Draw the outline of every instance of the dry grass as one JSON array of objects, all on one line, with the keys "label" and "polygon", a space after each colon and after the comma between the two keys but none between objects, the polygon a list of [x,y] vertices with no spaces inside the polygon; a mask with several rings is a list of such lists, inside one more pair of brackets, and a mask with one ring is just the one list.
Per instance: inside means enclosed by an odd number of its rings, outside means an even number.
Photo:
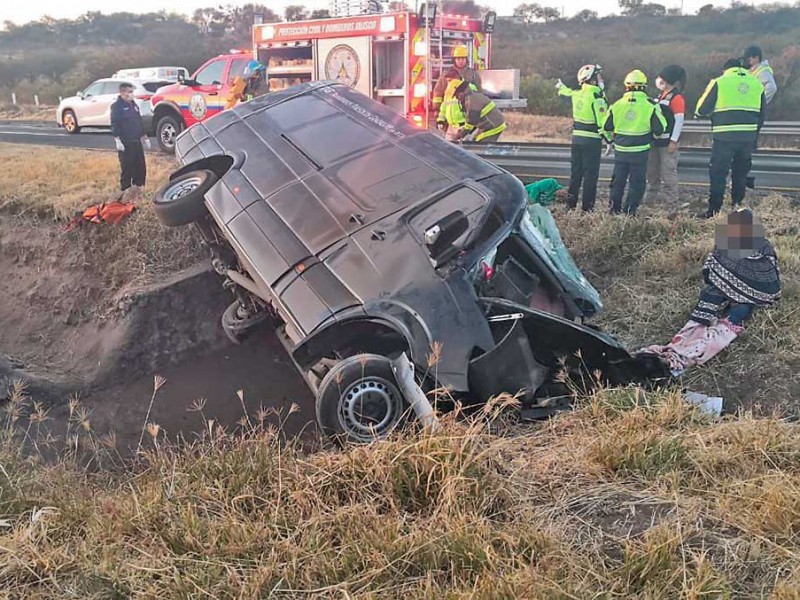
[{"label": "dry grass", "polygon": [[512,142],[549,142],[570,143],[571,137],[572,119],[565,117],[558,117],[538,115],[533,115],[517,112],[506,112],[504,116],[508,125],[508,129],[503,135],[501,141]]},{"label": "dry grass", "polygon": [[55,123],[56,119],[56,107],[41,105],[37,107],[34,105],[22,105],[0,104],[0,120],[13,120],[36,121],[50,122]]},{"label": "dry grass", "polygon": [[[155,277],[174,272],[198,262],[204,256],[190,228],[167,229],[158,223],[150,206],[152,195],[176,167],[174,159],[158,153],[147,154],[148,173],[147,184],[132,216],[119,226],[87,224],[69,233],[60,232],[71,218],[92,205],[116,199],[118,195],[119,162],[115,153],[109,152],[0,144],[0,158],[5,168],[0,171],[0,216],[4,215],[13,220],[11,227],[33,226],[42,229],[42,239],[48,236],[47,251],[53,255],[72,259],[62,267],[90,266],[95,273],[99,273],[111,292],[125,285],[146,283]],[[43,249],[35,246],[42,240],[28,242],[23,239],[16,242],[20,253],[28,253],[35,258]]]},{"label": "dry grass", "polygon": [[[600,212],[589,215],[556,211],[562,234],[578,265],[601,292],[606,311],[597,323],[633,348],[660,342],[665,343],[686,321],[702,284],[701,273],[702,261],[713,246],[714,223],[683,215],[672,222],[659,210],[647,206],[650,216],[636,219],[614,218]],[[775,194],[752,200],[751,205],[759,214],[778,253],[783,283],[783,297],[774,309],[758,312],[741,337],[723,354],[703,367],[688,372],[684,383],[692,389],[720,395],[731,404],[768,412],[777,409],[792,415],[800,414],[797,399],[800,395],[800,299],[797,281],[800,274],[800,247],[796,219],[796,201]]]},{"label": "dry grass", "polygon": [[[0,545],[0,583],[11,596],[31,598],[187,597],[648,598],[798,597],[800,587],[800,426],[773,419],[742,418],[714,424],[675,395],[621,389],[591,398],[577,410],[539,428],[508,429],[496,409],[470,421],[448,417],[439,433],[404,436],[370,446],[306,454],[264,424],[265,413],[255,416],[245,432],[227,433],[198,413],[204,435],[182,448],[169,443],[155,423],[146,428],[145,450],[133,465],[121,468],[112,438],[97,439],[81,406],[74,403],[66,453],[52,466],[22,456],[10,421],[31,409],[20,390],[9,405],[0,452]],[[34,411],[26,435],[43,449],[46,442],[35,431],[46,414]],[[80,468],[76,455],[87,451],[101,470]]]}]

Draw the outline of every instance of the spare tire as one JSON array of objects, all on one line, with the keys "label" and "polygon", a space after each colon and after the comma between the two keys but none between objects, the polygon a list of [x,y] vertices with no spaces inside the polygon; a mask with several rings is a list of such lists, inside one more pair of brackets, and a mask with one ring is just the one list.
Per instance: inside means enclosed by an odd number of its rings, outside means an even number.
[{"label": "spare tire", "polygon": [[155,214],[161,223],[167,226],[174,227],[190,224],[196,221],[207,213],[205,205],[205,195],[217,181],[219,177],[211,170],[196,170],[188,172],[173,179],[161,187],[156,193],[153,201]]}]

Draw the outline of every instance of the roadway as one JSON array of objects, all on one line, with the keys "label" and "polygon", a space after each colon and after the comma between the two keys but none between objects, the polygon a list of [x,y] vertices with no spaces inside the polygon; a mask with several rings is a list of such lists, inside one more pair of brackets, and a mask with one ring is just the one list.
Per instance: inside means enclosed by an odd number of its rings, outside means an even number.
[{"label": "roadway", "polygon": [[[465,148],[518,176],[524,181],[552,177],[563,181],[569,178],[570,153],[569,144],[498,143],[489,145],[465,144]],[[69,135],[54,124],[43,122],[0,121],[0,142],[19,144],[32,144],[101,150],[114,150],[114,144],[108,130],[83,129],[79,134]],[[756,177],[757,188],[800,193],[800,153],[780,150],[763,150],[754,154],[752,174]],[[710,148],[682,148],[679,162],[679,173],[682,185],[707,185]],[[601,168],[601,179],[609,180],[613,167],[613,155],[603,157]],[[156,143],[153,138],[151,152],[158,152]]]}]

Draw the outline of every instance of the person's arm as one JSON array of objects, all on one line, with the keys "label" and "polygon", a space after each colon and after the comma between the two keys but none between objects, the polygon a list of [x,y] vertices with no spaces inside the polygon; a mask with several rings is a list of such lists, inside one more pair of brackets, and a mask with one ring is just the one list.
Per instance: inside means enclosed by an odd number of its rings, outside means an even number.
[{"label": "person's arm", "polygon": [[122,115],[121,110],[122,107],[119,99],[111,105],[110,117],[110,121],[112,133],[114,138],[119,139],[121,134],[120,127],[120,123]]},{"label": "person's arm", "polygon": [[558,88],[558,95],[567,97],[571,97],[577,92],[566,85],[562,85],[562,86]]},{"label": "person's arm", "polygon": [[654,137],[657,137],[663,134],[667,125],[666,120],[661,110],[660,105],[657,104],[653,106],[653,110],[651,114],[650,123],[651,129]]},{"label": "person's arm", "polygon": [[472,131],[477,127],[480,122],[480,113],[482,109],[481,103],[476,101],[475,97],[475,93],[469,95],[465,98],[463,107],[466,120],[463,129],[468,132]]},{"label": "person's arm", "polygon": [[770,103],[777,92],[777,85],[774,76],[774,74],[767,69],[763,69],[759,74],[759,79],[764,87],[764,92],[766,100],[766,103]]},{"label": "person's arm", "polygon": [[608,106],[604,97],[600,94],[595,94],[593,105],[593,110],[595,117],[595,121],[598,127],[598,132],[602,129],[608,113]]},{"label": "person's arm", "polygon": [[670,137],[670,142],[676,145],[679,142],[685,120],[685,98],[681,95],[676,95],[670,103],[670,109],[674,116],[674,126],[673,131]]},{"label": "person's arm", "polygon": [[434,87],[433,96],[433,107],[434,111],[438,111],[440,106],[443,102],[444,98],[444,93],[446,88],[447,82],[445,75],[442,75],[436,83]]},{"label": "person's arm", "polygon": [[758,132],[762,129],[766,116],[767,101],[766,96],[766,91],[761,96],[761,105],[759,114],[758,127]]},{"label": "person's arm", "polygon": [[612,139],[615,126],[614,125],[613,111],[610,108],[607,112],[607,117],[603,123],[602,134],[605,139],[610,143]]},{"label": "person's arm", "polygon": [[709,117],[713,114],[717,99],[718,89],[716,80],[711,80],[703,94],[698,101],[695,111],[695,115],[699,117]]},{"label": "person's arm", "polygon": [[482,79],[478,70],[474,70],[475,76],[475,80],[474,82],[477,87],[477,92],[482,92]]}]

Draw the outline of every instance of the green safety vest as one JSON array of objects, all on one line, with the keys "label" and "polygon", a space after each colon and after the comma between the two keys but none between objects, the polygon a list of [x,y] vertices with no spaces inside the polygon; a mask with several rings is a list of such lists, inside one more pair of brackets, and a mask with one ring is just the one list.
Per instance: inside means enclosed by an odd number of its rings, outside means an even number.
[{"label": "green safety vest", "polygon": [[771,66],[767,65],[759,64],[752,73],[754,76],[758,77],[762,72],[766,71],[774,75],[774,72]]},{"label": "green safety vest", "polygon": [[651,121],[654,112],[656,112],[666,128],[666,122],[658,105],[652,103],[643,91],[633,91],[624,93],[622,98],[613,104],[608,111],[613,115],[614,135],[614,148],[616,152],[623,152],[632,153],[648,151],[651,147],[653,136]]},{"label": "green safety vest", "polygon": [[443,101],[439,111],[438,121],[447,123],[449,127],[457,128],[463,126],[466,120],[465,116],[455,95]]},{"label": "green safety vest", "polygon": [[573,90],[565,86],[559,89],[559,95],[570,97],[572,102],[573,124],[572,134],[576,137],[601,140],[599,129],[607,110],[607,104],[602,95],[602,90],[597,86],[584,83],[579,91]]},{"label": "green safety vest", "polygon": [[757,132],[761,109],[761,98],[764,91],[763,85],[757,77],[743,68],[734,67],[725,71],[722,76],[716,79],[717,91],[717,98],[712,119],[712,133],[737,132]]}]

